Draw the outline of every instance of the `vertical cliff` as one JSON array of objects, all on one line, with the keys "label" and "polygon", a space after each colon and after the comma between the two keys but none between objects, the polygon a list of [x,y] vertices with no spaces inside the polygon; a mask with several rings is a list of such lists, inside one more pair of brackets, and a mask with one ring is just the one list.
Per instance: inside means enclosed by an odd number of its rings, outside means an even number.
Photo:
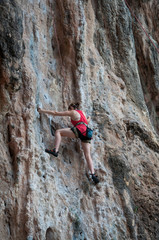
[{"label": "vertical cliff", "polygon": [[[159,137],[159,55],[157,51],[159,40],[159,4],[157,0],[137,1],[125,0],[55,0],[0,0],[0,137],[0,147],[1,151],[0,160],[1,175],[0,188],[0,231],[2,240],[38,240],[78,240],[98,240],[159,239],[159,231],[158,227],[159,219]],[[57,159],[43,152],[45,148],[52,148],[54,138],[50,130],[51,124],[53,135],[56,129],[70,126],[69,119],[44,115],[40,116],[37,110],[37,106],[58,111],[66,110],[68,105],[71,101],[80,101],[82,108],[92,118],[90,126],[94,128],[94,137],[92,143],[92,155],[95,168],[101,182],[95,186],[86,175],[88,169],[78,140],[64,139],[60,148],[60,153]],[[141,26],[150,35],[148,38]]]}]

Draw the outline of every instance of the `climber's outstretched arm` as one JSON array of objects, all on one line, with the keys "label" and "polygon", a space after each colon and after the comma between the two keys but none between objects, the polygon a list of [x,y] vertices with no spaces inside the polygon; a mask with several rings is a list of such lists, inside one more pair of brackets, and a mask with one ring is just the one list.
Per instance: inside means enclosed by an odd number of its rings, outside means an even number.
[{"label": "climber's outstretched arm", "polygon": [[55,116],[66,116],[73,117],[74,115],[74,110],[70,111],[59,112],[55,111],[46,110],[38,108],[38,112],[41,113],[49,114]]}]

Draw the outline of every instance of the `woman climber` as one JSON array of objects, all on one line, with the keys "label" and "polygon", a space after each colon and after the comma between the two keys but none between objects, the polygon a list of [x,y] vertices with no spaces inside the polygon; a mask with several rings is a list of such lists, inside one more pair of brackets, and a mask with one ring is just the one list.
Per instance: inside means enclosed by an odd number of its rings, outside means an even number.
[{"label": "woman climber", "polygon": [[90,117],[86,118],[86,116],[84,112],[80,110],[78,110],[79,106],[79,103],[73,103],[71,104],[70,104],[67,111],[62,112],[50,111],[38,108],[38,112],[41,113],[49,114],[55,116],[69,116],[74,127],[61,129],[56,130],[55,135],[54,149],[53,150],[45,149],[45,153],[46,152],[55,156],[56,157],[58,156],[58,152],[60,145],[62,137],[79,138],[81,139],[81,143],[84,153],[91,175],[92,179],[96,185],[99,181],[98,177],[95,174],[92,160],[90,152],[90,147],[91,139],[86,136],[87,125],[90,121]]}]

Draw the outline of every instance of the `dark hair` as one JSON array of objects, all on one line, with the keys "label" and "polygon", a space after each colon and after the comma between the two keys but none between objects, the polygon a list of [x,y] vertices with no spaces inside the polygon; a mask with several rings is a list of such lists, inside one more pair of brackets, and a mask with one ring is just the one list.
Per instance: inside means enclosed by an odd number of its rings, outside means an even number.
[{"label": "dark hair", "polygon": [[74,109],[78,109],[80,104],[78,102],[76,103],[71,103],[68,108],[69,111],[72,106]]}]

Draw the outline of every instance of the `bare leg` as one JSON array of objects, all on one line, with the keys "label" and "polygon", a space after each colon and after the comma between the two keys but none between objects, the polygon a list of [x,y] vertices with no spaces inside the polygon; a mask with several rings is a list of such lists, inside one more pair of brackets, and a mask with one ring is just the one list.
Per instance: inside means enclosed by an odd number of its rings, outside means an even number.
[{"label": "bare leg", "polygon": [[85,157],[90,171],[91,171],[91,174],[94,174],[94,171],[93,164],[90,152],[90,148],[91,144],[89,143],[87,143],[81,142]]},{"label": "bare leg", "polygon": [[56,152],[58,152],[62,137],[65,137],[76,138],[75,135],[70,128],[66,128],[64,129],[60,129],[56,130],[55,135],[55,142],[54,147],[55,145]]}]

